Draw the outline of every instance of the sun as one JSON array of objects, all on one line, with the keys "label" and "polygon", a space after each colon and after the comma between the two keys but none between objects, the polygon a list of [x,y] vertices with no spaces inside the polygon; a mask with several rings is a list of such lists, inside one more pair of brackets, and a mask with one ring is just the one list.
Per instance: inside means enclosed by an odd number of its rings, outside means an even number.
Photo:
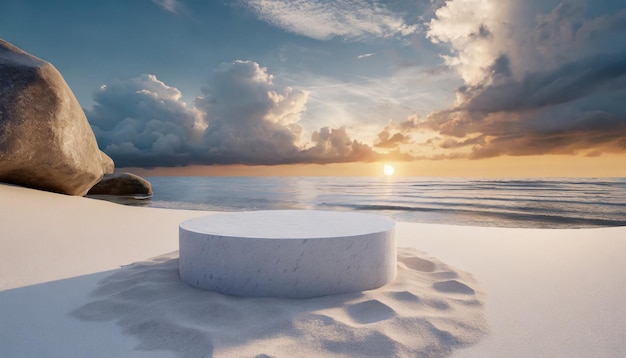
[{"label": "sun", "polygon": [[389,176],[390,176],[394,175],[395,171],[394,167],[388,164],[385,164],[383,168],[383,171],[384,175]]}]

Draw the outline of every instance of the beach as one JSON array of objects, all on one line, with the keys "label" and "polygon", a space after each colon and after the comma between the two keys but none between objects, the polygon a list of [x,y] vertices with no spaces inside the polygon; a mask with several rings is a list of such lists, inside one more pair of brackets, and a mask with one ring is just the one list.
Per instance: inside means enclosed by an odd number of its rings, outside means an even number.
[{"label": "beach", "polygon": [[[382,288],[353,295],[303,300],[286,300],[266,298],[246,299],[210,293],[188,287],[176,277],[179,222],[211,213],[199,211],[130,207],[92,199],[60,195],[0,183],[0,357],[129,357],[262,356],[347,356],[560,357],[626,357],[626,253],[626,227],[587,229],[527,229],[459,226],[398,222],[397,233],[401,269],[397,280]],[[429,262],[435,269],[427,270],[410,262]],[[459,286],[441,287],[440,282],[459,282]]]}]

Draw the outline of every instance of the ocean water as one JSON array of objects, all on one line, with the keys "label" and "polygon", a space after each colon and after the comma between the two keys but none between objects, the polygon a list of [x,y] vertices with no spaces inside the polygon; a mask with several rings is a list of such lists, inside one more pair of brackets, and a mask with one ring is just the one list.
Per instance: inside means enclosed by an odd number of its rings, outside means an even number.
[{"label": "ocean water", "polygon": [[151,199],[135,202],[133,204],[167,208],[220,211],[268,210],[285,209],[308,209],[361,211],[386,215],[399,221],[461,225],[536,228],[583,228],[617,226],[626,226],[626,178],[579,179],[523,179],[507,180],[489,179],[374,177],[149,177],[154,193]]}]

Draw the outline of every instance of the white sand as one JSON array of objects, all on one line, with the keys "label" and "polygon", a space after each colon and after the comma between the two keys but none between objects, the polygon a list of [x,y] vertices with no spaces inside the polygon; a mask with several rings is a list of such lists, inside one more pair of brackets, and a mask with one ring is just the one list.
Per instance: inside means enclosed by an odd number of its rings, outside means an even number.
[{"label": "white sand", "polygon": [[400,250],[400,274],[395,282],[378,290],[306,300],[235,298],[193,289],[180,282],[176,275],[179,221],[208,213],[129,207],[90,199],[71,197],[0,184],[0,357],[163,357],[230,356],[368,356],[551,357],[625,357],[626,349],[626,228],[579,230],[535,230],[484,228],[398,223],[399,246],[410,248]]}]

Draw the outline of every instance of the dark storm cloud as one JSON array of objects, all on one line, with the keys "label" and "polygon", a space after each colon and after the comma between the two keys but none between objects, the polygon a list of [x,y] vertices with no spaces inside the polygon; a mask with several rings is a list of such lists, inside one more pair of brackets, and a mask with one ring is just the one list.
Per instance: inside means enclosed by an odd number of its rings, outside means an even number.
[{"label": "dark storm cloud", "polygon": [[[626,73],[626,51],[613,54],[601,54],[576,62],[568,63],[550,72],[544,72],[532,73],[520,81],[511,81],[505,84],[489,86],[485,88],[476,88],[468,90],[476,92],[470,95],[470,100],[461,107],[469,111],[495,112],[500,111],[520,111],[534,109],[578,100],[598,92],[603,92],[609,95],[624,89],[623,77]],[[501,67],[499,58],[493,67]],[[494,70],[494,75],[499,73]]]},{"label": "dark storm cloud", "polygon": [[511,77],[512,73],[510,66],[510,61],[507,55],[501,54],[494,62],[489,68],[491,76],[494,80],[505,79]]},{"label": "dark storm cloud", "polygon": [[[626,50],[613,54],[598,55],[576,62],[568,63],[552,71],[530,74],[520,81],[511,81],[498,85],[472,87],[460,89],[468,100],[454,110],[433,113],[422,125],[446,135],[461,138],[471,134],[481,133],[482,143],[461,140],[457,143],[473,145],[471,156],[477,158],[501,155],[524,155],[548,153],[575,153],[579,150],[605,146],[608,150],[623,150],[623,141],[626,136]],[[446,149],[454,147],[447,141]]]},{"label": "dark storm cloud", "polygon": [[[467,155],[472,158],[482,158],[503,155],[531,155],[551,153],[567,154],[586,153],[598,155],[604,152],[623,152],[626,135],[626,10],[585,19],[586,5],[584,1],[562,1],[549,13],[537,16],[534,29],[529,35],[519,34],[505,38],[500,37],[497,42],[475,42],[481,51],[486,45],[498,49],[499,55],[494,57],[490,65],[483,66],[483,80],[460,86],[457,91],[456,107],[431,113],[418,127],[436,131],[444,139],[433,141],[438,148]],[[466,35],[470,40],[463,42],[471,50],[479,31]],[[525,55],[519,58],[511,57],[511,53]],[[467,72],[478,67],[466,65]],[[444,26],[437,31],[447,31]],[[520,51],[521,46],[526,46],[525,51]],[[489,34],[495,38],[501,34]]]},{"label": "dark storm cloud", "polygon": [[479,38],[489,40],[493,38],[493,36],[491,32],[485,24],[480,24],[480,25],[477,32],[470,34],[470,37]]}]

